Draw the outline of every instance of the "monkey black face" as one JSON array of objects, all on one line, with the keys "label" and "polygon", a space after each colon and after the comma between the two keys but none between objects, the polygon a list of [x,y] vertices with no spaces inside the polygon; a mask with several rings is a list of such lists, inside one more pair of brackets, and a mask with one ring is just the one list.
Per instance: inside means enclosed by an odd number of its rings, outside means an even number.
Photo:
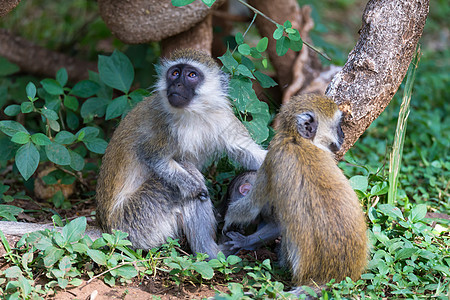
[{"label": "monkey black face", "polygon": [[204,74],[194,67],[190,65],[186,64],[177,64],[168,69],[166,76],[167,88],[167,97],[170,104],[174,107],[178,108],[182,108],[188,105],[192,100],[196,94],[196,90],[200,84],[204,81]]}]

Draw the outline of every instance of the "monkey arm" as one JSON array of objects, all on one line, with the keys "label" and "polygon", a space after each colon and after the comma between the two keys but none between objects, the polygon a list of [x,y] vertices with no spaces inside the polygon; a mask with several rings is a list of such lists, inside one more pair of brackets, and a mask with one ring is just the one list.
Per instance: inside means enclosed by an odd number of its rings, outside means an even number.
[{"label": "monkey arm", "polygon": [[182,195],[183,199],[187,199],[198,198],[203,201],[209,200],[208,191],[203,176],[197,168],[192,163],[184,162],[179,163],[173,159],[160,159],[157,164],[151,166],[157,176],[161,178],[166,182],[177,187]]},{"label": "monkey arm", "polygon": [[237,253],[241,250],[255,250],[259,248],[265,244],[270,242],[274,240],[281,235],[280,227],[274,222],[270,222],[258,227],[258,230],[251,235],[245,236],[237,232],[227,232],[225,236],[230,237],[231,241],[225,242],[224,246],[228,248],[228,252]]},{"label": "monkey arm", "polygon": [[226,149],[226,151],[230,158],[238,162],[247,169],[252,170],[256,170],[260,167],[263,162],[266,155],[267,151],[263,149],[257,144],[253,140],[250,136],[247,130],[241,122],[236,118],[234,118],[232,123],[224,134]]}]

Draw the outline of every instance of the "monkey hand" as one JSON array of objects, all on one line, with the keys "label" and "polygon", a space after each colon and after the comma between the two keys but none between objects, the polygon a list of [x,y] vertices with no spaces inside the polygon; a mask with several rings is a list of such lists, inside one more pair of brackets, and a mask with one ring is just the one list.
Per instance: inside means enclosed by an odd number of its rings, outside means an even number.
[{"label": "monkey hand", "polygon": [[248,243],[249,245],[247,236],[245,236],[237,232],[233,232],[231,231],[226,233],[226,236],[231,239],[231,240],[224,243],[224,245],[228,248],[230,252],[232,252],[236,253],[243,249],[249,250],[253,250],[251,249],[247,249]]}]

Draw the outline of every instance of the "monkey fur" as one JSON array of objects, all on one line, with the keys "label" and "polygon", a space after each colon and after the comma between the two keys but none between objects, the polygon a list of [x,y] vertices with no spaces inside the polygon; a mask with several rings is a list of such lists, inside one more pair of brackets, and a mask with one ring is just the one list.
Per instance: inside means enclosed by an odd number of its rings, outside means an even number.
[{"label": "monkey fur", "polygon": [[[273,208],[267,204],[261,209],[257,227],[255,232],[247,236],[235,231],[230,231],[225,234],[228,239],[221,246],[222,251],[227,255],[236,254],[241,250],[255,250],[273,241],[281,235],[280,229],[277,222],[274,217]],[[233,178],[228,187],[225,200],[223,204],[225,206],[223,215],[226,215],[226,210],[228,206],[246,196],[252,189],[256,179],[256,171],[246,171]]]},{"label": "monkey fur", "polygon": [[[341,113],[335,103],[327,97],[312,94],[293,97],[281,110],[279,117],[280,122],[277,132],[269,146],[267,156],[258,172],[253,189],[239,201],[231,204],[225,217],[224,232],[228,229],[232,223],[240,223],[251,222],[265,205],[272,205],[281,228],[282,239],[281,250],[281,261],[291,269],[294,283],[298,286],[322,286],[334,278],[338,282],[348,277],[357,280],[365,267],[367,258],[367,242],[365,218],[358,199],[347,179],[337,165],[333,153],[338,151],[342,144],[344,137],[341,127]],[[298,295],[305,292],[299,287],[290,292]]]},{"label": "monkey fur", "polygon": [[171,58],[162,62],[158,69],[159,75],[155,93],[137,105],[121,122],[114,133],[104,155],[97,184],[97,218],[102,229],[107,232],[117,229],[128,233],[134,248],[148,249],[159,246],[167,241],[168,237],[179,238],[184,234],[192,251],[205,253],[214,258],[219,250],[215,241],[216,225],[212,204],[209,198],[204,178],[199,170],[209,161],[225,153],[248,169],[258,169],[263,162],[266,152],[253,141],[244,126],[234,115],[227,96],[228,78],[210,56],[198,51],[188,49],[174,52]]}]

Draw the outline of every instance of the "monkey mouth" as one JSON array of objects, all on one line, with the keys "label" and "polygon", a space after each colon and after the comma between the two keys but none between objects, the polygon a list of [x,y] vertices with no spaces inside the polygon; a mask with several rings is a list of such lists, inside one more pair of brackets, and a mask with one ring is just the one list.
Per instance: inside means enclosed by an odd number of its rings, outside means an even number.
[{"label": "monkey mouth", "polygon": [[188,103],[189,105],[190,100],[180,94],[176,93],[172,93],[168,95],[168,100],[171,106],[178,108],[181,108],[187,106]]}]

